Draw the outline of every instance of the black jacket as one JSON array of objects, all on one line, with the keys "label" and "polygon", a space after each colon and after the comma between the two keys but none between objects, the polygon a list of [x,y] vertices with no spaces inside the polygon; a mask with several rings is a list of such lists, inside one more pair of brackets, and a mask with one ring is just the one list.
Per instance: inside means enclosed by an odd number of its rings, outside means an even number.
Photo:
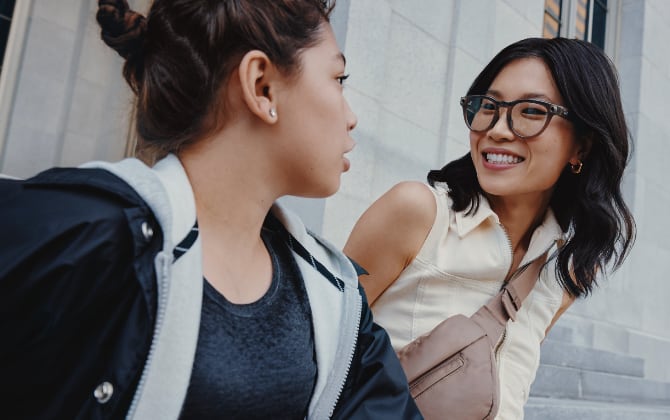
[{"label": "black jacket", "polygon": [[[124,181],[101,169],[52,169],[26,181],[0,180],[0,216],[2,236],[0,244],[0,403],[5,413],[15,413],[20,418],[71,418],[94,419],[125,417],[147,356],[154,328],[157,295],[153,259],[163,243],[161,229],[145,202]],[[406,419],[422,418],[407,391],[406,381],[385,331],[372,322],[371,312],[364,301],[356,355],[334,414],[335,418]],[[105,382],[115,385],[108,401],[100,387]]]},{"label": "black jacket", "polygon": [[[151,341],[156,303],[153,256],[161,246],[160,231],[150,211],[137,194],[115,176],[103,170],[51,170],[25,182],[0,180],[0,210],[3,235],[0,241],[0,335],[2,339],[0,350],[0,395],[4,412],[14,413],[21,418],[122,418],[131,398]],[[96,387],[106,381],[116,385],[112,398],[104,404],[99,404],[94,395]],[[147,237],[142,232],[144,222],[153,227],[154,237]]]}]

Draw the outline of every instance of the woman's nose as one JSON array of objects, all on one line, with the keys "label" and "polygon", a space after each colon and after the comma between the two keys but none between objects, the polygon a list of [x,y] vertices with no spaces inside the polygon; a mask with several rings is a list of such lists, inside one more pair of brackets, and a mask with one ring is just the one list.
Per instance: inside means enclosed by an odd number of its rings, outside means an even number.
[{"label": "woman's nose", "polygon": [[506,107],[500,107],[498,111],[498,118],[496,122],[492,128],[488,130],[488,136],[494,140],[499,141],[513,141],[516,136],[511,129],[508,114],[511,111]]}]

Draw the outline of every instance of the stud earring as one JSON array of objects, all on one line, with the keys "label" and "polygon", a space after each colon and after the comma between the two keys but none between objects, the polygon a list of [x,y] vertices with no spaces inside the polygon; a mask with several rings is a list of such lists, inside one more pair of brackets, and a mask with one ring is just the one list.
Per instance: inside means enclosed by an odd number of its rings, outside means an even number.
[{"label": "stud earring", "polygon": [[578,160],[576,164],[574,164],[570,163],[571,171],[574,174],[580,174],[582,170],[583,166],[583,162],[580,160]]},{"label": "stud earring", "polygon": [[275,109],[274,108],[270,108],[269,113],[270,117],[275,118],[277,115],[277,113]]}]

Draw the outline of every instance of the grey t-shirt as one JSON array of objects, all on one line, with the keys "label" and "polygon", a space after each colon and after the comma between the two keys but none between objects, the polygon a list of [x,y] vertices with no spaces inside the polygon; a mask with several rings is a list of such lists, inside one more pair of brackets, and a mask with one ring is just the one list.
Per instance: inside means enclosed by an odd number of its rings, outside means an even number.
[{"label": "grey t-shirt", "polygon": [[287,244],[278,232],[269,227],[267,221],[261,235],[272,257],[273,271],[272,281],[267,293],[257,301],[249,304],[232,304],[205,280],[200,332],[190,384],[180,419],[301,419],[305,417],[317,375],[310,307],[303,280]]}]

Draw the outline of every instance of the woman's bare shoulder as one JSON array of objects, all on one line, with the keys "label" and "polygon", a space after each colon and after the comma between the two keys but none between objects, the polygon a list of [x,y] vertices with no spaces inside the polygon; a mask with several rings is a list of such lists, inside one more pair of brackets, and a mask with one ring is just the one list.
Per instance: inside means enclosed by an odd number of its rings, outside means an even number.
[{"label": "woman's bare shoulder", "polygon": [[423,183],[415,181],[406,181],[397,184],[388,191],[382,198],[389,211],[394,214],[394,218],[399,222],[408,223],[415,226],[432,226],[436,212],[436,202],[435,195],[431,190],[429,186]]}]

